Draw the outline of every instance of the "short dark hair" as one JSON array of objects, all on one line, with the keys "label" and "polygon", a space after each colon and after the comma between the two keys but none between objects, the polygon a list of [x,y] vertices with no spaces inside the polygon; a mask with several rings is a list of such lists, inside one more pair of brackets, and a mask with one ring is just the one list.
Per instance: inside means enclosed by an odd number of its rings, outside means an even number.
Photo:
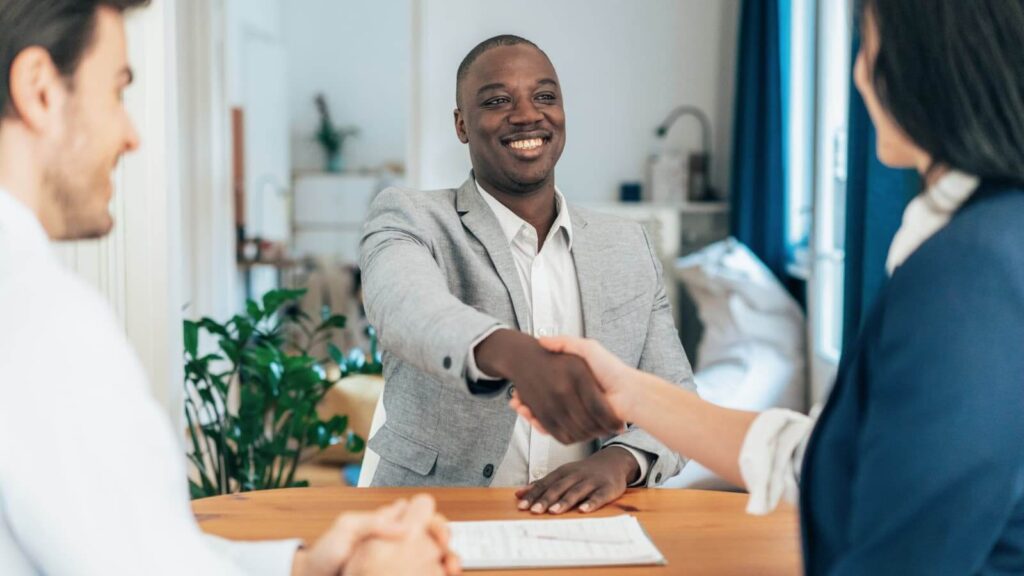
[{"label": "short dark hair", "polygon": [[12,66],[18,55],[27,48],[37,46],[45,48],[62,76],[69,78],[73,76],[85,52],[92,42],[96,24],[97,9],[101,6],[113,8],[121,12],[148,4],[150,0],[0,0],[0,119],[12,113],[9,82]]},{"label": "short dark hair", "polygon": [[534,48],[543,54],[547,57],[546,53],[542,50],[533,42],[519,36],[508,34],[505,34],[492,37],[477,44],[464,58],[460,64],[457,71],[456,92],[456,101],[457,105],[461,110],[462,104],[460,90],[462,84],[468,73],[471,66],[480,56],[492,49],[505,46],[526,45]]},{"label": "short dark hair", "polygon": [[933,164],[942,164],[991,180],[1024,183],[1024,0],[862,0],[860,17],[870,16],[876,27],[879,50],[871,72],[873,84],[882,105],[911,139],[933,158]]}]

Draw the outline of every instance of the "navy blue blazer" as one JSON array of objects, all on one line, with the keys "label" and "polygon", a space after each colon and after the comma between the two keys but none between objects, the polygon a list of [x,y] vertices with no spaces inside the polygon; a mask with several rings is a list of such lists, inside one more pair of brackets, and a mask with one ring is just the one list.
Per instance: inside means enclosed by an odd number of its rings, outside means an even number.
[{"label": "navy blue blazer", "polygon": [[896,270],[878,298],[858,340],[841,363],[837,382],[809,443],[801,479],[801,515],[806,573],[816,575],[911,575],[1024,574],[1024,190],[985,183],[954,216],[948,225],[928,240]]}]

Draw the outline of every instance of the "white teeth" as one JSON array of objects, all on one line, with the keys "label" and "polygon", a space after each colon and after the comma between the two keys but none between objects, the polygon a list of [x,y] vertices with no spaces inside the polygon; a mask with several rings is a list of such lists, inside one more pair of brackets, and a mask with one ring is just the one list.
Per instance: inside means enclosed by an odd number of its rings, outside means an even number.
[{"label": "white teeth", "polygon": [[543,140],[540,138],[535,138],[533,139],[516,141],[512,141],[509,146],[518,150],[533,150],[543,145]]}]

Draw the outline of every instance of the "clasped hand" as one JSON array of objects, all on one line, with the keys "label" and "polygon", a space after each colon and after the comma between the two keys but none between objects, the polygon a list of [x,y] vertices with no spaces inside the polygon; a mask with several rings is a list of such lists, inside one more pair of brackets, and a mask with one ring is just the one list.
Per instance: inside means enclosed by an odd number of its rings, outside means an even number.
[{"label": "clasped hand", "polygon": [[410,501],[400,500],[374,512],[347,513],[340,516],[331,527],[311,548],[299,550],[294,556],[292,576],[327,576],[371,574],[452,576],[461,572],[459,559],[449,548],[450,533],[444,518],[436,513],[434,499],[421,494]]},{"label": "clasped hand", "polygon": [[537,340],[520,332],[506,329],[496,331],[477,346],[475,353],[478,366],[484,372],[513,382],[516,396],[522,405],[529,408],[532,418],[549,434],[563,444],[572,444],[621,432],[624,427],[623,420],[615,414],[593,374],[584,361],[578,356],[553,352],[542,347]]},{"label": "clasped hand", "polygon": [[[549,434],[565,445],[619,433],[625,429],[622,414],[613,403],[621,397],[603,378],[614,378],[626,367],[607,351],[605,357],[595,356],[599,364],[593,365],[581,353],[590,346],[589,341],[574,339],[543,339],[539,341],[519,332],[499,330],[483,341],[476,349],[477,363],[483,371],[512,381],[516,385],[509,404],[542,433]],[[576,508],[583,512],[591,512],[620,497],[630,483],[639,478],[640,466],[635,456],[625,448],[614,446],[599,451],[585,460],[564,465],[545,477],[516,492],[519,509],[534,512],[560,514]],[[594,375],[601,372],[602,380]]]}]

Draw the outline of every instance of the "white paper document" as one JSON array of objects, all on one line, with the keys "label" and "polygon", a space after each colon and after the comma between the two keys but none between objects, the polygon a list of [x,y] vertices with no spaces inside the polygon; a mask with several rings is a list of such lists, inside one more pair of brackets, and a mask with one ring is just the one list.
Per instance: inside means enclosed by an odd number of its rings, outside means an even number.
[{"label": "white paper document", "polygon": [[573,567],[627,565],[665,565],[665,559],[646,534],[637,519],[629,514],[615,517],[572,519],[460,522],[451,522],[452,548],[460,556],[464,570],[483,569]]}]

